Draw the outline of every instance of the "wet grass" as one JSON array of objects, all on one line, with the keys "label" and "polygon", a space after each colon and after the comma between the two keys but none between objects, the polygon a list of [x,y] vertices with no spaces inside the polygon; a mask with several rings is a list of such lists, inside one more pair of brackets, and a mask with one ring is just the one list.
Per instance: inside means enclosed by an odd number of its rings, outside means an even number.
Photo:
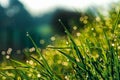
[{"label": "wet grass", "polygon": [[[66,37],[57,37],[54,43],[54,46],[50,46],[50,45],[43,50],[41,51],[37,46],[37,42],[36,44],[28,32],[27,35],[33,45],[35,49],[34,54],[31,54],[29,50],[26,49],[24,52],[27,58],[26,62],[17,61],[10,58],[11,59],[5,59],[5,62],[1,64],[0,71],[0,79],[3,80],[54,80],[120,80],[120,31],[119,16],[120,14],[118,10],[113,13],[109,15],[111,16],[107,17],[101,16],[97,16],[95,20],[91,22],[92,21],[87,21],[85,24],[85,28],[82,30],[73,30],[73,33],[70,33],[66,28],[62,20],[59,19],[59,21],[64,28],[67,35]],[[82,15],[81,20],[83,20],[82,18],[87,17]]]}]

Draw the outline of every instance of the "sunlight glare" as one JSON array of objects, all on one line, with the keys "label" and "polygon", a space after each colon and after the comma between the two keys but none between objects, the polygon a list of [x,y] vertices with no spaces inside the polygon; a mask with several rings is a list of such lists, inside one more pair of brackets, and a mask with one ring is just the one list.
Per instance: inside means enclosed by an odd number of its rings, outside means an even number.
[{"label": "sunlight glare", "polygon": [[3,8],[7,8],[9,5],[9,0],[0,0],[0,6],[5,7]]},{"label": "sunlight glare", "polygon": [[[46,12],[53,11],[58,8],[62,8],[70,10],[80,10],[84,9],[83,10],[88,7],[93,6],[97,6],[108,7],[108,6],[110,3],[120,1],[118,0],[80,0],[74,1],[76,0],[72,0],[66,1],[68,0],[18,0],[22,3],[23,3],[24,6],[27,11],[30,12],[31,15],[36,16],[42,14],[44,14]],[[5,8],[9,6],[9,0],[0,0],[0,4],[2,7],[6,7]]]},{"label": "sunlight glare", "polygon": [[106,7],[109,3],[119,1],[117,0],[112,1],[114,0],[77,0],[79,1],[72,0],[66,1],[68,0],[56,0],[58,1],[54,0],[20,0],[18,1],[22,2],[27,10],[34,15],[42,14],[42,13],[54,10],[54,9],[59,8],[59,7],[68,9],[73,10],[75,9],[80,10],[88,7],[92,5],[93,5],[96,6],[94,5],[101,6],[99,5],[104,6]]}]

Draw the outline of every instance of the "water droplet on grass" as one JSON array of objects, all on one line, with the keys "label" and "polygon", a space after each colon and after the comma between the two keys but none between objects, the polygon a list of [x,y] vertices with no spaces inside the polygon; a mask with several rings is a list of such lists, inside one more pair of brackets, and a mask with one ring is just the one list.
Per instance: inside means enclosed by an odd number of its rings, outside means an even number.
[{"label": "water droplet on grass", "polygon": [[58,19],[59,22],[61,22],[61,19]]},{"label": "water droplet on grass", "polygon": [[26,32],[26,36],[29,36],[29,34],[30,33]]},{"label": "water droplet on grass", "polygon": [[94,29],[95,28],[91,28],[92,32]]},{"label": "water droplet on grass", "polygon": [[112,46],[115,46],[114,42],[113,44],[112,42]]},{"label": "water droplet on grass", "polygon": [[49,39],[51,39],[51,41],[55,41],[56,38],[53,36]]},{"label": "water droplet on grass", "polygon": [[77,27],[75,26],[74,25],[73,30],[77,30]]},{"label": "water droplet on grass", "polygon": [[120,46],[118,46],[119,51],[120,50]]},{"label": "water droplet on grass", "polygon": [[28,59],[27,61],[26,59],[26,63],[29,63]]},{"label": "water droplet on grass", "polygon": [[33,65],[34,63],[31,59],[29,62],[30,65]]},{"label": "water droplet on grass", "polygon": [[67,75],[66,77],[65,75],[65,79],[68,80],[69,80]]},{"label": "water droplet on grass", "polygon": [[69,43],[70,42],[66,42],[67,46]]},{"label": "water droplet on grass", "polygon": [[42,76],[40,75],[39,73],[37,76],[38,78]]},{"label": "water droplet on grass", "polygon": [[10,59],[10,56],[8,55],[6,55],[6,59]]},{"label": "water droplet on grass", "polygon": [[1,54],[4,55],[7,53],[4,51],[2,51]]},{"label": "water droplet on grass", "polygon": [[80,33],[78,32],[75,34],[78,36],[80,36]]},{"label": "water droplet on grass", "polygon": [[12,48],[8,48],[7,53],[7,54],[11,54],[12,50]]},{"label": "water droplet on grass", "polygon": [[45,42],[45,40],[40,40],[40,44],[44,44]]}]

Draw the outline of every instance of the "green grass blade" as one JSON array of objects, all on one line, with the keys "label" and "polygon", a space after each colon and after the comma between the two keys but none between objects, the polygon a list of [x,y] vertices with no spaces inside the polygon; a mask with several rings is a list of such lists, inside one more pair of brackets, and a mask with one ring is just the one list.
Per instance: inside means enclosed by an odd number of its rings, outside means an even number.
[{"label": "green grass blade", "polygon": [[37,53],[38,53],[41,58],[42,56],[43,62],[44,66],[45,64],[46,69],[48,69],[48,70],[52,76],[52,71],[48,64],[46,60],[41,53],[38,48],[36,44],[33,40],[31,36],[28,34],[27,34],[29,38],[33,44],[35,48]]},{"label": "green grass blade", "polygon": [[115,31],[117,28],[119,20],[120,14],[120,9],[118,13],[117,12],[117,17],[113,25],[112,33],[115,33]]},{"label": "green grass blade", "polygon": [[5,73],[4,72],[0,72],[1,75],[5,77],[9,80],[14,80],[14,78],[10,76],[9,76]]},{"label": "green grass blade", "polygon": [[10,58],[11,61],[18,64],[19,65],[23,66],[24,68],[24,66],[27,67],[32,67],[30,65],[23,63],[22,62],[11,59]]},{"label": "green grass blade", "polygon": [[44,67],[45,67],[51,76],[51,78],[56,79],[60,80],[59,79],[55,74],[54,74],[49,65],[47,62],[47,61],[42,54],[34,41],[31,36],[27,33],[28,38],[30,39],[34,46],[36,50],[36,51],[38,54],[42,59]]},{"label": "green grass blade", "polygon": [[59,50],[58,51],[62,54],[72,62],[76,64],[84,71],[86,71],[84,68],[83,64],[80,64],[80,63],[76,61],[76,59],[63,52]]},{"label": "green grass blade", "polygon": [[72,37],[68,30],[67,30],[65,26],[59,18],[59,21],[63,27],[64,27],[65,31],[70,39],[73,45],[72,45],[75,50],[77,55],[80,60],[81,58],[83,65],[84,63],[84,59],[79,49],[78,48],[78,47]]},{"label": "green grass blade", "polygon": [[44,68],[46,67],[40,62],[40,61],[35,58],[31,56],[30,57],[37,62]]}]

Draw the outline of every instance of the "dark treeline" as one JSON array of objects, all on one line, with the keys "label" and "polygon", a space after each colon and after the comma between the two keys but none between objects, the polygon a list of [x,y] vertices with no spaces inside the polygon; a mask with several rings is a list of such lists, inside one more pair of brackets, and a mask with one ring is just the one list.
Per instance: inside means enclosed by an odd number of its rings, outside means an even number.
[{"label": "dark treeline", "polygon": [[0,45],[1,43],[0,48],[2,50],[6,49],[5,50],[8,48],[21,48],[23,45],[26,46],[27,40],[26,42],[25,34],[27,30],[27,28],[31,28],[33,25],[33,19],[30,15],[24,8],[22,4],[17,0],[10,0],[10,4],[8,8],[2,8],[0,5]]}]

